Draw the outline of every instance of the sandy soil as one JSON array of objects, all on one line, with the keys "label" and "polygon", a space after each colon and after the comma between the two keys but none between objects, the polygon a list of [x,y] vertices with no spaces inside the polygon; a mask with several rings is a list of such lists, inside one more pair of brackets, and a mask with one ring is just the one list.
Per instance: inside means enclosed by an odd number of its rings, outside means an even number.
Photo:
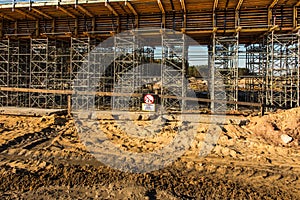
[{"label": "sandy soil", "polygon": [[[145,173],[135,173],[123,172],[109,167],[96,160],[81,142],[73,119],[62,115],[54,115],[39,117],[28,117],[5,115],[0,115],[0,193],[1,199],[226,199],[300,199],[300,150],[299,146],[300,132],[300,108],[285,111],[281,111],[261,117],[228,117],[224,123],[218,126],[222,131],[217,143],[213,148],[210,154],[204,157],[199,157],[199,151],[207,134],[208,123],[199,123],[195,140],[187,152],[171,165],[159,170]],[[159,135],[159,139],[132,139],[117,127],[112,116],[99,119],[99,126],[115,144],[119,145],[123,150],[135,152],[148,152],[167,144],[174,136],[173,130],[178,126],[177,122],[170,122]],[[136,119],[135,124],[141,125],[153,122],[142,119]],[[282,139],[283,134],[293,139],[286,144]]]}]

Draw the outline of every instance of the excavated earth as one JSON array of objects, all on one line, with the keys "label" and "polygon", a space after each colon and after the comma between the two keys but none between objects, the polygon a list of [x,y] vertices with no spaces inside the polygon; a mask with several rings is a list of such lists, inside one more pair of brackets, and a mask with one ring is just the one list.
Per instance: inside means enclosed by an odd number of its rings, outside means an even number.
[{"label": "excavated earth", "polygon": [[[91,154],[82,141],[79,132],[90,119],[83,120],[79,128],[75,118],[56,114],[35,117],[10,115],[0,115],[0,193],[1,199],[300,199],[300,150],[299,146],[300,138],[300,108],[287,110],[261,116],[227,116],[223,123],[217,125],[221,131],[217,141],[208,155],[203,156],[199,153],[205,142],[210,122],[199,121],[194,141],[184,155],[179,158],[172,164],[164,168],[142,173],[127,172],[109,167],[99,161]],[[148,152],[168,144],[174,137],[176,127],[181,125],[175,121],[169,120],[156,138],[130,138],[125,131],[132,131],[129,127],[122,131],[117,123],[115,116],[102,115],[93,130],[101,129],[113,143],[117,145],[125,151],[138,152]],[[153,121],[142,117],[132,118],[136,126],[142,126]],[[288,142],[282,139],[283,135],[289,138]]]}]

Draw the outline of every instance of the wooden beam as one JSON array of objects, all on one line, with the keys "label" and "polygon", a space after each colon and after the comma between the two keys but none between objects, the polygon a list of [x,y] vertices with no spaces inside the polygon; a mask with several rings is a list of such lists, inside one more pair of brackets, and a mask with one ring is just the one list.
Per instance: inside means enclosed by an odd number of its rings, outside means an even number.
[{"label": "wooden beam", "polygon": [[242,28],[241,26],[237,26],[236,28],[236,32],[241,32]]},{"label": "wooden beam", "polygon": [[117,29],[117,33],[120,33],[121,31],[121,21],[119,16],[118,15],[117,21],[117,25],[118,25]]},{"label": "wooden beam", "polygon": [[139,28],[139,16],[137,14],[135,17],[135,28]]},{"label": "wooden beam", "polygon": [[239,0],[238,4],[237,5],[235,10],[237,11],[240,10],[240,9],[242,5],[244,0]]},{"label": "wooden beam", "polygon": [[3,21],[0,21],[0,38],[4,37],[3,36]]},{"label": "wooden beam", "polygon": [[105,1],[105,5],[115,16],[119,16],[119,15],[115,10],[109,3],[107,0]]},{"label": "wooden beam", "polygon": [[162,28],[165,28],[166,21],[166,17],[165,13],[162,13],[162,19],[161,24],[162,22]]},{"label": "wooden beam", "polygon": [[92,19],[92,31],[95,31],[96,29],[96,20],[94,16]]},{"label": "wooden beam", "polygon": [[57,6],[57,9],[61,11],[75,19],[76,17],[76,16],[68,11],[64,8],[60,6]]},{"label": "wooden beam", "polygon": [[125,3],[126,7],[127,5],[130,10],[135,16],[135,28],[138,28],[139,26],[139,18],[138,13],[132,5],[128,0],[126,0]]},{"label": "wooden beam", "polygon": [[37,18],[21,10],[17,9],[14,10],[14,11],[25,16],[30,19],[35,20],[37,20]]},{"label": "wooden beam", "polygon": [[217,9],[218,5],[218,0],[214,0],[213,11],[215,11]]},{"label": "wooden beam", "polygon": [[278,2],[280,0],[273,0],[273,1],[269,6],[268,8],[271,9],[273,9]]},{"label": "wooden beam", "polygon": [[0,13],[0,17],[6,19],[10,20],[11,21],[16,21],[16,20],[2,13]]},{"label": "wooden beam", "polygon": [[186,7],[185,0],[180,0],[182,11],[183,9],[183,27],[182,32],[184,33],[187,26],[186,27],[187,22],[186,9]]},{"label": "wooden beam", "polygon": [[95,16],[89,11],[81,5],[77,5],[77,8],[83,12],[83,13],[92,18],[93,17]]},{"label": "wooden beam", "polygon": [[56,26],[56,19],[52,19],[51,27],[52,29],[52,33],[56,33],[55,32],[56,28],[55,30]]},{"label": "wooden beam", "polygon": [[273,24],[271,20],[272,18],[272,9],[268,9],[268,17],[267,15],[268,21],[268,25],[269,27],[273,25],[271,24]]},{"label": "wooden beam", "polygon": [[300,6],[300,1],[298,1],[295,5],[295,7]]},{"label": "wooden beam", "polygon": [[32,7],[31,10],[38,13],[39,14],[49,19],[53,19],[54,18],[49,15],[37,9]]},{"label": "wooden beam", "polygon": [[[277,26],[272,27],[274,28],[244,28],[240,26],[235,29],[230,29],[226,30],[227,33],[236,33],[238,31],[242,33],[249,33],[266,32],[271,31],[280,28]],[[215,27],[214,29],[200,30],[186,30],[186,34],[201,34],[208,34],[216,32],[217,33],[223,33],[224,31],[225,30],[219,29],[218,29]],[[294,29],[291,27],[287,27],[281,30],[289,31],[291,31]]]},{"label": "wooden beam", "polygon": [[[186,29],[187,25],[187,18],[186,13],[183,13],[183,28]],[[185,30],[184,29],[184,31],[185,31]]]},{"label": "wooden beam", "polygon": [[212,15],[213,15],[212,21],[213,19],[212,23],[213,25],[213,29],[217,28],[216,27],[216,14],[215,10],[217,9],[218,5],[218,0],[214,0],[213,11]]},{"label": "wooden beam", "polygon": [[79,30],[78,25],[78,18],[76,18],[75,21],[74,29],[74,33],[77,38],[78,35],[78,28]]},{"label": "wooden beam", "polygon": [[182,9],[185,14],[186,12],[186,7],[185,0],[180,0],[181,6]]},{"label": "wooden beam", "polygon": [[235,13],[235,26],[236,28],[239,27],[240,23],[240,19],[239,10],[236,10]]},{"label": "wooden beam", "polygon": [[161,23],[162,23],[162,27],[165,28],[166,20],[165,10],[163,5],[161,1],[162,0],[157,0],[158,5],[160,10],[162,14],[162,18]]},{"label": "wooden beam", "polygon": [[138,13],[137,12],[129,1],[125,1],[125,4],[135,16],[138,16]]},{"label": "wooden beam", "polygon": [[165,14],[165,10],[163,5],[161,1],[162,0],[157,0],[158,5],[162,13]]},{"label": "wooden beam", "polygon": [[297,25],[297,21],[298,15],[297,8],[295,5],[293,8],[293,27],[296,28],[298,24]]},{"label": "wooden beam", "polygon": [[18,34],[18,22],[17,19],[14,23],[14,34]]},{"label": "wooden beam", "polygon": [[[61,94],[70,95],[75,94],[75,90],[50,90],[44,89],[24,88],[3,87],[0,87],[0,91],[14,92],[33,93],[55,94]],[[170,95],[159,95],[160,98],[165,98],[176,99],[193,101],[208,102],[214,102],[223,103],[234,104],[243,105],[256,106],[260,107],[261,105],[260,103],[256,103],[237,101],[213,100],[204,98],[186,97],[181,97]],[[104,92],[99,92],[91,91],[93,92],[80,91],[76,91],[76,94],[81,95],[85,95],[106,96],[125,96],[130,97],[128,96],[138,97],[142,97],[143,93],[124,93]]]},{"label": "wooden beam", "polygon": [[279,29],[279,26],[277,25],[275,25],[269,29],[269,32],[271,32]]},{"label": "wooden beam", "polygon": [[273,25],[272,21],[271,23],[272,15],[272,10],[278,2],[280,0],[273,0],[273,1],[268,7],[268,25],[269,27]]},{"label": "wooden beam", "polygon": [[40,33],[40,21],[38,20],[36,20],[36,27],[35,25],[36,31],[36,37],[39,37]]}]

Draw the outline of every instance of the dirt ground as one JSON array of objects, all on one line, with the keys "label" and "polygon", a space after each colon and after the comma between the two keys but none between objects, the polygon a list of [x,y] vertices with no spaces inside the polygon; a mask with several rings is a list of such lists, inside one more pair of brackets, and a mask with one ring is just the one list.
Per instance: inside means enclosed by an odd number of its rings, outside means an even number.
[{"label": "dirt ground", "polygon": [[[205,156],[199,156],[199,151],[203,145],[209,123],[205,122],[199,123],[195,140],[187,152],[172,164],[162,169],[144,173],[134,173],[119,171],[101,163],[88,151],[81,141],[73,118],[55,114],[49,116],[35,117],[8,115],[0,115],[0,193],[1,199],[300,199],[300,150],[299,146],[300,138],[300,108],[282,111],[260,117],[228,116],[224,123],[217,125],[222,130],[217,142],[210,153]],[[138,139],[132,139],[117,128],[113,119],[106,116],[99,120],[99,128],[105,131],[109,139],[125,150],[136,152],[147,152],[167,144],[173,136],[172,130],[177,126],[171,123],[161,133],[160,139],[156,140]],[[142,125],[150,122],[142,118],[137,118],[135,124]]]}]

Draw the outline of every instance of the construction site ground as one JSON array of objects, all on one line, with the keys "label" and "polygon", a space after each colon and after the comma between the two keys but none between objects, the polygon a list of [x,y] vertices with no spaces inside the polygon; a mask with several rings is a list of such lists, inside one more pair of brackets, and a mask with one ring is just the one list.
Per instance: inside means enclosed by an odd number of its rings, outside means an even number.
[{"label": "construction site ground", "polygon": [[[31,116],[0,114],[0,193],[1,199],[300,199],[300,150],[299,146],[300,132],[300,107],[261,116],[227,116],[223,123],[218,125],[222,131],[211,152],[205,156],[198,156],[209,125],[209,120],[200,121],[195,139],[188,151],[171,165],[159,170],[145,173],[133,173],[120,171],[105,165],[93,157],[82,143],[73,117],[68,117],[62,112],[52,113],[47,112],[42,115]],[[113,116],[106,114],[99,118],[99,128],[107,130],[108,138],[118,144],[124,149],[134,151],[138,149],[146,152],[164,145],[169,141],[170,129],[166,128],[160,141],[146,141],[140,142],[136,139],[130,139],[115,127]],[[136,124],[152,123],[141,117],[131,118]]]}]

